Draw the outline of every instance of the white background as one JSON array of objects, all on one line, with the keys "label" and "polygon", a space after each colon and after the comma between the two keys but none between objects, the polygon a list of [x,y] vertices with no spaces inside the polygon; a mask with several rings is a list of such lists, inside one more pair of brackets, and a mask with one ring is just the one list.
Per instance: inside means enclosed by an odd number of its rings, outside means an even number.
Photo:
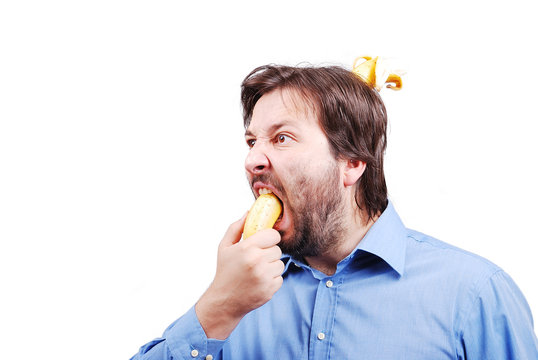
[{"label": "white background", "polygon": [[386,169],[390,196],[406,225],[486,257],[504,268],[523,290],[536,318],[538,311],[536,252],[537,233],[536,108],[538,83],[535,11],[531,1],[511,1],[507,6],[495,1],[406,2],[402,1],[278,1],[208,2],[95,0],[91,1],[3,1],[0,6],[0,332],[2,359],[127,359],[191,307],[209,284],[214,274],[217,245],[228,225],[244,214],[253,200],[244,175],[243,162],[247,149],[244,143],[239,94],[240,81],[256,66],[271,63],[294,65],[303,62],[350,66],[356,56],[368,54],[396,57],[407,71],[402,92],[383,91],[390,122]]}]

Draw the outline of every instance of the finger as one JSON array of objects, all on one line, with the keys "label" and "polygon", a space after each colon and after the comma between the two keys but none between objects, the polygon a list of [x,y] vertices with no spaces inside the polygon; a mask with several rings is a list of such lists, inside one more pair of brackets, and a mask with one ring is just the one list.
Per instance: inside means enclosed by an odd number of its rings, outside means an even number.
[{"label": "finger", "polygon": [[282,252],[280,248],[275,245],[271,247],[264,249],[264,257],[265,261],[270,262],[277,261],[278,259],[279,261],[282,256]]},{"label": "finger", "polygon": [[240,219],[230,225],[227,230],[221,242],[221,246],[230,246],[240,241],[244,225],[248,212],[246,212]]},{"label": "finger", "polygon": [[279,243],[281,239],[281,236],[279,232],[273,229],[265,229],[256,233],[249,237],[247,241],[251,242],[260,248],[265,249],[273,246]]},{"label": "finger", "polygon": [[278,260],[268,264],[267,271],[272,277],[281,277],[284,271],[285,267],[284,263],[280,260]]},{"label": "finger", "polygon": [[273,291],[276,293],[281,287],[283,283],[283,278],[282,276],[278,276],[274,278],[271,285],[272,285]]}]

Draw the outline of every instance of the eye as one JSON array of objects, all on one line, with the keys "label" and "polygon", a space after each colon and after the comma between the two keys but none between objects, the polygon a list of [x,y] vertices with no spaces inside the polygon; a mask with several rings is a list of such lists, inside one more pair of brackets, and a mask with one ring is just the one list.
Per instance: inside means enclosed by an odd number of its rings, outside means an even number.
[{"label": "eye", "polygon": [[278,134],[276,138],[276,142],[279,144],[284,144],[288,143],[291,138],[290,136],[283,134]]},{"label": "eye", "polygon": [[254,139],[247,139],[246,142],[249,148],[252,148],[255,144],[256,140]]}]

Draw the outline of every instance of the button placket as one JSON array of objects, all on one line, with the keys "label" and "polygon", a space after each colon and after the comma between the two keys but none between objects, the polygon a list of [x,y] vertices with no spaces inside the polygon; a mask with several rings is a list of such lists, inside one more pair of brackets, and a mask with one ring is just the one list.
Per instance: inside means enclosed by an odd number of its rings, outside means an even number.
[{"label": "button placket", "polygon": [[319,280],[314,307],[313,320],[311,326],[310,351],[312,358],[325,358],[329,353],[331,345],[330,343],[331,335],[333,329],[337,303],[336,299],[338,293],[336,284],[337,280],[332,277],[327,277],[319,279]]}]

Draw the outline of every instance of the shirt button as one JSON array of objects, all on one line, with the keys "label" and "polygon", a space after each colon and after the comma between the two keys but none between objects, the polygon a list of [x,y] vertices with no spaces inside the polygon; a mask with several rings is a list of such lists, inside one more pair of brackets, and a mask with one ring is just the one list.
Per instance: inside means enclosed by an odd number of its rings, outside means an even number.
[{"label": "shirt button", "polygon": [[191,351],[191,356],[194,358],[198,356],[199,354],[198,350],[195,349]]},{"label": "shirt button", "polygon": [[207,355],[205,358],[205,360],[213,360],[213,356],[211,355]]},{"label": "shirt button", "polygon": [[321,333],[318,333],[317,337],[319,340],[323,340],[325,338],[325,334],[323,332],[319,332]]},{"label": "shirt button", "polygon": [[329,279],[326,283],[326,287],[329,288],[331,288],[333,286],[333,282],[330,280]]}]

